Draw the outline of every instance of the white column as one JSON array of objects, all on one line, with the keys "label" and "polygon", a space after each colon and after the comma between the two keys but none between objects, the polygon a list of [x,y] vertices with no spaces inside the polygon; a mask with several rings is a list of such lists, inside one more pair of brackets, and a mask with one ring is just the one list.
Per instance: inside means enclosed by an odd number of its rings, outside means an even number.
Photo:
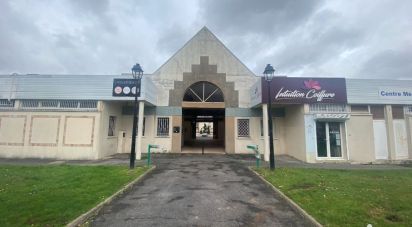
[{"label": "white column", "polygon": [[265,161],[269,161],[269,141],[268,116],[268,108],[267,104],[262,104],[263,125],[263,129],[264,145],[264,159]]},{"label": "white column", "polygon": [[141,159],[142,147],[143,126],[144,112],[144,101],[139,101],[139,105],[138,120],[137,140],[136,147],[136,160],[140,160]]}]

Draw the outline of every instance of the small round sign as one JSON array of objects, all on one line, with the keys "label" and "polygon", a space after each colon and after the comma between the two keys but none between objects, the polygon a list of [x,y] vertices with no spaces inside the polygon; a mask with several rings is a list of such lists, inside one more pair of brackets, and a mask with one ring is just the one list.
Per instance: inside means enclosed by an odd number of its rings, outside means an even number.
[{"label": "small round sign", "polygon": [[128,94],[130,93],[130,87],[127,87],[127,86],[123,88],[123,93],[127,95]]},{"label": "small round sign", "polygon": [[136,86],[132,87],[131,92],[133,93],[131,94],[136,94],[136,87],[134,87]]},{"label": "small round sign", "polygon": [[120,94],[122,91],[122,87],[118,86],[117,87],[116,86],[114,90],[115,94]]}]

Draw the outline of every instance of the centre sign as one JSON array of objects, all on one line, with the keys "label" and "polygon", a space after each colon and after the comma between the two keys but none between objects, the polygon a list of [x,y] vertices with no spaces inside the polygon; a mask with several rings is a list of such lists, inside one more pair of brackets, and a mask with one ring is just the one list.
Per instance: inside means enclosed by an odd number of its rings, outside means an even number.
[{"label": "centre sign", "polygon": [[[313,78],[291,77],[274,77],[270,83],[271,88],[270,93],[272,103],[285,104],[321,103],[347,103],[346,87],[345,78]],[[266,103],[268,99],[267,87],[268,85],[266,81],[262,79],[262,99],[263,103]]]}]

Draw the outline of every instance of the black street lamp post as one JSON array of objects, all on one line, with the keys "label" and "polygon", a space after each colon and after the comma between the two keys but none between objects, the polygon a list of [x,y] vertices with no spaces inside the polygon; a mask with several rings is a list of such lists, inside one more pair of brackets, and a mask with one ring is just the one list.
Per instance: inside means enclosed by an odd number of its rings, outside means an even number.
[{"label": "black street lamp post", "polygon": [[[136,153],[135,149],[136,145],[136,138],[137,118],[137,111],[138,97],[138,93],[140,93],[140,90],[141,80],[143,76],[143,71],[140,65],[141,64],[136,63],[131,70],[132,72],[133,77],[135,81],[134,99],[133,114],[133,120],[132,139],[131,146],[130,165],[130,169],[133,169],[135,166]],[[133,88],[132,91],[133,93]]]},{"label": "black street lamp post", "polygon": [[271,99],[271,91],[270,93],[271,87],[271,82],[274,76],[274,72],[275,72],[274,68],[269,64],[267,64],[263,73],[267,84],[268,99],[267,103],[268,107],[267,108],[268,114],[269,134],[270,158],[269,156],[270,164],[270,169],[273,170],[275,169],[275,160],[274,153],[273,134],[273,127],[272,118]]}]

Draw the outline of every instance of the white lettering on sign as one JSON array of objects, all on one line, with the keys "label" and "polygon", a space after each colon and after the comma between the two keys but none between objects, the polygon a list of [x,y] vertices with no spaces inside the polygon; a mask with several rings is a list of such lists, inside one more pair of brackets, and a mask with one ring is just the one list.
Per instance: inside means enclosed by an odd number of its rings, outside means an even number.
[{"label": "white lettering on sign", "polygon": [[390,87],[380,87],[378,93],[379,97],[387,99],[395,99],[408,100],[412,100],[412,88]]},{"label": "white lettering on sign", "polygon": [[295,99],[299,98],[312,99],[316,99],[317,102],[321,102],[325,99],[332,99],[335,97],[335,93],[329,92],[325,90],[321,90],[311,89],[305,92],[304,92],[297,90],[293,90],[293,91],[286,89],[285,91],[283,86],[278,92],[275,97],[275,99]]}]

